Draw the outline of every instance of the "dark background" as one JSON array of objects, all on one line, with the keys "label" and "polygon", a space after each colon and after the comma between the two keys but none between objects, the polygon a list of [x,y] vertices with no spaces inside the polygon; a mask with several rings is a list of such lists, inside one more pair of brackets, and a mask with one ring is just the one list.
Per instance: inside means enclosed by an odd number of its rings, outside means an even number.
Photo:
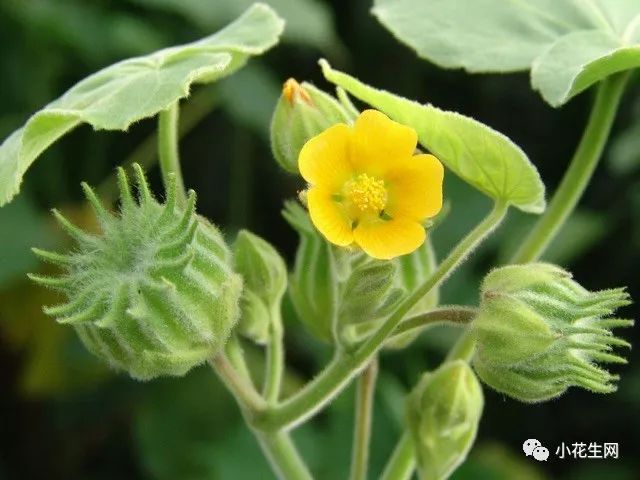
[{"label": "dark background", "polygon": [[[143,121],[128,132],[94,132],[83,126],[50,148],[28,172],[20,196],[0,211],[0,478],[17,479],[61,478],[264,479],[273,478],[231,399],[207,368],[197,368],[185,378],[139,383],[107,370],[85,351],[71,330],[42,315],[40,306],[56,301],[52,294],[28,283],[24,273],[43,269],[30,252],[29,246],[63,248],[66,242],[46,212],[55,205],[80,224],[91,225],[91,217],[81,200],[80,180],[99,185],[105,198],[114,198],[109,182],[115,166],[131,159],[132,152],[154,132],[154,121]],[[294,197],[302,182],[280,170],[270,156],[268,141],[269,119],[283,81],[292,76],[330,90],[318,71],[318,57],[374,86],[469,115],[508,135],[526,151],[539,170],[549,192],[553,192],[578,141],[589,110],[591,91],[581,95],[559,110],[550,109],[529,86],[528,74],[471,76],[459,71],[438,70],[395,41],[368,12],[369,2],[269,1],[291,20],[282,44],[221,84],[194,90],[197,99],[207,98],[203,116],[181,141],[185,182],[199,193],[199,211],[221,226],[231,240],[239,227],[249,228],[272,242],[290,261],[298,239],[279,214],[284,199]],[[115,61],[207,35],[230,20],[250,2],[189,0],[0,0],[0,139],[24,123],[28,116],[85,76]],[[476,446],[454,479],[634,479],[640,469],[640,357],[632,350],[629,365],[614,369],[622,376],[618,393],[604,396],[573,389],[555,401],[527,406],[486,389],[486,407]],[[579,208],[544,258],[567,267],[586,288],[597,289],[626,285],[634,298],[640,298],[638,279],[640,233],[640,135],[638,87],[635,77],[628,88],[606,154]],[[384,354],[377,393],[372,460],[372,478],[380,471],[401,430],[404,395],[424,371],[437,366],[458,332],[442,329],[426,332],[406,351]],[[331,408],[294,434],[319,479],[346,478],[350,455],[353,391],[349,388]],[[508,222],[443,288],[443,302],[476,304],[479,280],[491,266],[505,259],[535,218],[511,212]],[[444,183],[452,213],[431,235],[441,258],[486,211],[490,203],[449,174]],[[287,352],[291,373],[286,382],[291,390],[323,366],[330,349],[310,338],[289,314]],[[562,443],[619,442],[619,460],[557,460],[553,452]],[[534,437],[551,450],[549,461],[541,465],[521,453],[522,441]],[[135,158],[153,166],[153,148],[137,153]],[[199,114],[190,102],[183,106],[183,119],[196,119]],[[260,350],[248,347],[249,363],[260,364]],[[157,192],[160,186],[156,167],[149,172]],[[637,344],[637,328],[621,333]],[[637,317],[638,307],[628,307],[622,316]]]}]

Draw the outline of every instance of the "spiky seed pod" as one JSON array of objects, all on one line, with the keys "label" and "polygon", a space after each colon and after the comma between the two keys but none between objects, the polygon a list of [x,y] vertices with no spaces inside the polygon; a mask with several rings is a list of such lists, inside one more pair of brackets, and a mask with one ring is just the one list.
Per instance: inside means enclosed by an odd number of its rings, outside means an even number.
[{"label": "spiky seed pod", "polygon": [[598,363],[627,363],[624,358],[612,352],[613,347],[630,347],[629,343],[613,335],[612,328],[634,325],[632,320],[610,318],[616,309],[630,303],[629,296],[624,289],[613,289],[596,292],[586,290],[571,278],[571,274],[554,265],[538,263],[503,267],[490,272],[483,281],[480,311],[472,326],[477,342],[477,347],[473,365],[479,377],[491,387],[521,401],[530,402],[544,401],[562,394],[572,385],[600,393],[615,392],[617,377],[601,367]]},{"label": "spiky seed pod", "polygon": [[106,210],[90,187],[83,183],[83,189],[98,218],[103,233],[99,236],[84,232],[54,210],[54,214],[62,227],[75,239],[77,246],[73,251],[63,254],[34,249],[35,253],[44,260],[59,265],[65,271],[60,277],[28,276],[39,284],[60,290],[68,297],[65,303],[44,308],[45,313],[55,317],[59,323],[72,325],[87,348],[115,368],[126,370],[134,378],[144,380],[163,375],[183,375],[192,367],[201,363],[224,346],[238,317],[238,301],[242,288],[241,278],[233,272],[231,254],[218,230],[195,213],[195,192],[189,191],[187,208],[177,208],[175,179],[168,185],[165,204],[161,204],[153,197],[140,165],[134,165],[137,182],[137,201],[133,196],[125,170],[118,169],[118,180],[121,196],[119,214],[113,214]]}]

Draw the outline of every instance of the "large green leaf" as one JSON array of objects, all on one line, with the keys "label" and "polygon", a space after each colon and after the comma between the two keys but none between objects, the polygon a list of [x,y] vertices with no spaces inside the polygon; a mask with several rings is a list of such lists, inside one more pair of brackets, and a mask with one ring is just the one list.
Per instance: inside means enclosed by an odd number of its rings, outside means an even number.
[{"label": "large green leaf", "polygon": [[[343,47],[335,31],[332,11],[326,3],[316,0],[264,0],[267,4],[274,8],[286,21],[286,29],[283,35],[283,41],[312,46],[320,49],[325,52],[340,53]],[[199,27],[208,30],[224,24],[234,18],[250,5],[254,0],[132,0],[133,2],[149,7],[165,9],[180,14]]]},{"label": "large green leaf", "polygon": [[226,28],[211,36],[186,45],[164,49],[149,55],[125,60],[104,69],[79,82],[61,97],[32,116],[23,127],[12,134],[0,147],[0,206],[9,201],[18,191],[24,173],[40,154],[60,137],[82,123],[87,123],[97,130],[126,130],[132,123],[155,115],[177,101],[188,96],[192,84],[212,82],[240,68],[251,55],[258,55],[274,45],[283,29],[283,22],[271,8],[262,4],[256,4]]},{"label": "large green leaf", "polygon": [[591,85],[613,73],[640,66],[640,3],[636,0],[475,0],[468,2],[458,2],[447,0],[375,0],[373,13],[398,39],[412,48],[422,57],[446,68],[463,68],[471,72],[506,72],[532,69],[532,84],[552,106],[559,106]]},{"label": "large green leaf", "polygon": [[441,110],[429,104],[423,105],[385,91],[375,89],[350,76],[332,69],[326,61],[322,60],[321,64],[324,75],[328,80],[397,121],[412,127],[417,131],[419,142],[436,156],[451,170],[467,182],[493,199],[506,202],[526,212],[539,213],[545,209],[544,188],[537,171],[522,150],[504,135],[473,119],[454,112]]}]

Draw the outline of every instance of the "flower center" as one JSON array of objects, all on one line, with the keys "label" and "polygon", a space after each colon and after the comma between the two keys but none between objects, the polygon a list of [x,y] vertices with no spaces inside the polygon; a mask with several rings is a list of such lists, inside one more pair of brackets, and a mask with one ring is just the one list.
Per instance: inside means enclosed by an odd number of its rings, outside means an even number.
[{"label": "flower center", "polygon": [[345,198],[358,210],[363,213],[374,212],[378,213],[385,208],[387,201],[387,193],[383,180],[378,179],[363,172],[350,180],[345,184],[344,193]]}]

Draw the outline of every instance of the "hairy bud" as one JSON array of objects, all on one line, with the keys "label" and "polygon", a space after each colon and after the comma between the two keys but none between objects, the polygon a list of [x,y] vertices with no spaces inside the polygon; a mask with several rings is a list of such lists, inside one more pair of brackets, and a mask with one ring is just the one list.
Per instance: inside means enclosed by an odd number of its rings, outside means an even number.
[{"label": "hairy bud", "polygon": [[612,352],[613,347],[631,347],[626,341],[613,336],[611,328],[633,325],[633,321],[609,317],[617,308],[631,303],[625,289],[614,289],[591,293],[574,281],[569,273],[553,265],[538,263],[503,267],[491,272],[484,278],[480,310],[472,328],[478,343],[473,365],[480,378],[491,387],[512,397],[525,402],[540,402],[558,396],[571,386],[576,386],[600,393],[608,393],[616,390],[615,381],[619,378],[601,367],[597,363],[627,363],[624,358]]},{"label": "hairy bud", "polygon": [[282,168],[292,173],[298,173],[298,157],[303,145],[311,138],[338,123],[348,123],[351,119],[347,112],[336,99],[311,84],[304,82],[300,84],[292,78],[285,82],[281,96],[277,104],[273,115],[271,127],[271,146],[274,157]]},{"label": "hairy bud", "polygon": [[134,378],[144,380],[163,375],[183,375],[192,367],[201,363],[225,345],[238,316],[238,300],[242,289],[241,278],[232,271],[230,253],[219,231],[212,225],[195,214],[195,192],[190,192],[186,209],[177,208],[175,179],[168,189],[166,203],[162,204],[153,198],[141,168],[135,165],[138,187],[137,202],[133,197],[125,172],[120,168],[118,174],[122,205],[117,216],[107,211],[89,186],[83,184],[86,196],[96,212],[102,231],[100,236],[89,234],[76,227],[54,210],[54,214],[61,225],[76,241],[77,247],[66,255],[34,249],[35,253],[46,261],[60,265],[65,273],[59,277],[29,276],[37,283],[60,290],[68,297],[65,303],[44,308],[46,313],[56,318],[59,323],[73,325],[87,349],[116,368],[126,370]]},{"label": "hairy bud", "polygon": [[263,344],[267,342],[270,334],[270,327],[273,322],[280,322],[280,314],[281,302],[287,286],[287,270],[285,262],[275,249],[266,241],[247,231],[241,230],[234,244],[234,255],[236,271],[242,275],[244,280],[244,287],[241,302],[242,313],[238,328],[240,333],[258,343]]},{"label": "hairy bud", "polygon": [[471,368],[463,360],[456,360],[444,364],[433,372],[426,373],[408,397],[407,412],[408,427],[413,440],[420,479],[445,479],[464,461],[475,439],[484,404],[482,389]]}]

